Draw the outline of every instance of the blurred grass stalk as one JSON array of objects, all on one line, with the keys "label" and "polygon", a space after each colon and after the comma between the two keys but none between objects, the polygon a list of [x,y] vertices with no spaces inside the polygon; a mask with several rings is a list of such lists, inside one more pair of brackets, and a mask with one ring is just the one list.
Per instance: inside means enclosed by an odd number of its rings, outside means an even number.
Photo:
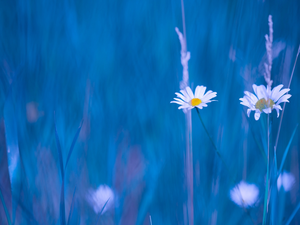
[{"label": "blurred grass stalk", "polygon": [[[265,46],[266,44],[267,59],[268,63],[264,63],[265,69],[264,78],[266,82],[269,89],[271,90],[271,87],[273,82],[271,79],[272,59],[273,61],[272,54],[273,34],[273,24],[272,17],[270,14],[268,18],[269,31],[269,35],[266,34],[265,37],[266,41]],[[271,127],[270,120],[270,116],[268,113],[267,118],[267,171],[266,180],[265,195],[264,199],[263,220],[263,224],[265,225],[267,221],[267,216],[269,200],[269,190],[270,170],[270,131]]]},{"label": "blurred grass stalk", "polygon": [[[277,153],[277,147],[280,133],[281,129],[283,115],[285,110],[286,102],[284,102],[282,112],[281,114],[279,126],[276,138],[276,141],[274,147],[274,155],[278,154]],[[291,82],[294,74],[295,68],[297,61],[300,51],[300,45],[299,45],[297,54],[295,60],[291,75],[288,86],[288,88],[290,88]]]},{"label": "blurred grass stalk", "polygon": [[[194,225],[194,219],[193,196],[193,164],[192,141],[192,125],[191,110],[185,111],[186,131],[186,156],[185,160],[186,160],[185,164],[186,168],[185,167],[187,186],[187,190],[188,198],[187,203],[188,225]],[[183,78],[180,84],[180,89],[183,89],[189,85],[188,62],[190,58],[190,52],[187,51],[186,32],[185,21],[184,4],[183,0],[181,0],[182,17],[183,27],[183,35],[176,26],[175,30],[178,35],[180,41],[181,47],[181,63],[183,67]]]},{"label": "blurred grass stalk", "polygon": [[269,187],[269,179],[270,173],[269,169],[270,165],[270,131],[270,117],[268,113],[267,118],[267,168],[266,185],[265,192],[264,203],[263,220],[263,224],[265,225],[267,220],[268,205]]}]

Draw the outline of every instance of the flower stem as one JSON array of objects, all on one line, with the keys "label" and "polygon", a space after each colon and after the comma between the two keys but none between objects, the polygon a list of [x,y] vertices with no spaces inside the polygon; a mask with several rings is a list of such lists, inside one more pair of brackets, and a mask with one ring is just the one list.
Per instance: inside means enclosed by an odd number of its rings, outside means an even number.
[{"label": "flower stem", "polygon": [[[197,113],[203,127],[213,146],[218,156],[221,160],[223,164],[226,168],[231,178],[233,183],[238,189],[240,192],[239,186],[236,185],[237,183],[235,179],[231,174],[229,168],[225,162],[223,158],[217,148],[206,127],[203,121],[198,108],[196,108]],[[255,223],[253,219],[248,210],[244,207],[243,208],[244,210],[251,220],[251,221],[254,225]]]},{"label": "flower stem", "polygon": [[[228,167],[227,166],[227,165],[224,160],[217,148],[208,131],[203,121],[198,108],[196,108],[198,116],[204,129],[212,144],[218,156],[221,160],[229,173],[230,175],[230,171]],[[234,185],[235,184],[237,183],[233,177],[231,177],[233,181]]]},{"label": "flower stem", "polygon": [[267,170],[266,183],[265,194],[264,203],[263,220],[263,225],[265,225],[266,224],[267,216],[268,201],[269,183],[269,172],[270,156],[269,152],[270,146],[269,147],[270,141],[269,143],[270,137],[270,117],[268,113],[267,120]]}]

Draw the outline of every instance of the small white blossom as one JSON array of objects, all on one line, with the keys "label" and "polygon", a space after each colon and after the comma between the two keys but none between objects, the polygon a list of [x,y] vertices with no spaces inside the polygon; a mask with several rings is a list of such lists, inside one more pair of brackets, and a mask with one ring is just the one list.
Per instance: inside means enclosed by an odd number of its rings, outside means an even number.
[{"label": "small white blossom", "polygon": [[104,207],[102,214],[106,212],[107,210],[113,206],[114,202],[114,195],[113,191],[107,186],[105,185],[101,185],[96,189],[98,190],[89,190],[89,191],[86,197],[87,200],[93,208],[95,212],[96,213],[100,213],[103,207]]},{"label": "small white blossom", "polygon": [[240,100],[242,105],[249,107],[248,111],[247,109],[247,114],[249,118],[251,111],[255,111],[255,120],[258,120],[260,118],[260,114],[263,112],[267,114],[271,113],[274,108],[277,112],[277,117],[279,117],[279,110],[283,110],[279,104],[283,102],[289,102],[288,100],[291,96],[292,95],[286,93],[290,91],[288,88],[280,90],[283,86],[282,84],[275,87],[271,90],[268,85],[267,88],[263,85],[257,86],[253,83],[253,89],[255,93],[255,96],[254,94],[247,91],[244,92],[245,96],[244,97],[239,99]]},{"label": "small white blossom", "polygon": [[213,92],[210,90],[204,94],[206,90],[206,87],[202,86],[197,86],[195,90],[195,95],[192,91],[191,88],[187,86],[186,88],[180,91],[182,93],[174,93],[176,94],[178,98],[174,98],[175,101],[171,101],[171,103],[175,103],[180,105],[181,106],[177,109],[185,109],[189,110],[195,107],[202,109],[203,107],[207,107],[207,103],[209,103],[215,100],[210,100],[215,97],[216,97],[217,93],[218,92]]},{"label": "small white blossom", "polygon": [[245,208],[249,207],[255,204],[258,198],[259,192],[259,190],[256,185],[252,184],[249,184],[243,181],[242,181],[230,191],[230,199],[238,205]]},{"label": "small white blossom", "polygon": [[279,191],[282,186],[284,190],[286,191],[284,192],[290,191],[292,187],[295,182],[295,178],[294,177],[291,173],[283,172],[284,173],[280,174],[277,180],[277,187]]}]

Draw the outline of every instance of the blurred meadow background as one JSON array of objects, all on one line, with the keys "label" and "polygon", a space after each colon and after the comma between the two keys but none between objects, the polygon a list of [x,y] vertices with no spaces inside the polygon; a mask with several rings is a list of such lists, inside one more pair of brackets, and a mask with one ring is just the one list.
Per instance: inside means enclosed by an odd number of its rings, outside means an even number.
[{"label": "blurred meadow background", "polygon": [[[0,6],[0,183],[1,192],[0,224],[82,224],[163,225],[188,224],[187,213],[187,189],[185,169],[185,116],[176,104],[170,104],[179,88],[179,84],[182,79],[182,66],[180,60],[180,43],[174,27],[183,30],[181,0],[105,0],[44,0],[40,1],[2,0]],[[265,85],[263,63],[267,60],[264,35],[269,33],[268,16],[272,14],[274,34],[272,78],[274,87],[280,84],[288,85],[300,42],[300,2],[296,0],[184,0],[187,47],[191,54],[189,62],[189,77],[192,90],[199,84],[217,92],[216,101],[200,111],[208,130],[228,167],[230,174],[216,153],[198,118],[196,111],[192,109],[193,189],[194,224],[262,224],[266,170],[266,116],[262,115],[261,120],[255,122],[253,114],[246,116],[246,109],[239,101],[245,90],[252,92],[252,84]],[[279,191],[276,206],[278,217],[273,224],[285,224],[300,203],[299,180],[299,156],[300,137],[297,129],[282,169],[294,176],[294,182],[289,191]],[[290,92],[292,96],[286,106],[278,144],[277,157],[279,166],[296,125],[300,122],[300,63],[295,68]],[[259,190],[258,200],[253,206],[245,210],[230,199],[230,191],[234,186],[229,177],[256,185]],[[275,142],[280,120],[273,111],[272,116],[271,143]],[[300,212],[296,213],[290,224],[300,224]]]}]

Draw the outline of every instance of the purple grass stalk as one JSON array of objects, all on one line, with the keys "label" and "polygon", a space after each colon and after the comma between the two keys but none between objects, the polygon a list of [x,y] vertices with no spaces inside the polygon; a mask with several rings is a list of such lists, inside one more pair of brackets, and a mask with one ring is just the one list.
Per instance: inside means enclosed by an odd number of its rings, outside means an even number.
[{"label": "purple grass stalk", "polygon": [[[266,48],[268,60],[268,63],[265,63],[265,70],[264,77],[268,87],[271,91],[271,87],[273,82],[271,79],[272,59],[272,53],[273,33],[273,24],[272,17],[270,14],[268,18],[269,31],[269,35],[265,34],[266,44]],[[268,195],[269,197],[269,188],[270,164],[270,147],[270,120],[269,115],[268,113],[267,120],[267,173],[266,180],[265,195],[264,199],[263,220],[263,225],[265,225],[267,221],[267,217],[269,200]]]},{"label": "purple grass stalk", "polygon": [[263,225],[265,225],[267,221],[268,203],[269,203],[268,199],[269,193],[269,176],[270,170],[269,172],[270,162],[270,153],[269,149],[270,145],[270,120],[269,115],[268,113],[267,120],[267,172],[266,183],[265,194],[264,203],[263,220]]},{"label": "purple grass stalk", "polygon": [[[186,160],[185,164],[186,168],[185,167],[187,186],[188,194],[187,207],[188,221],[188,225],[194,225],[194,220],[193,197],[193,165],[192,142],[192,125],[191,110],[185,111],[186,129]],[[178,35],[180,41],[181,47],[181,63],[183,67],[183,78],[180,84],[180,89],[184,89],[189,83],[188,65],[188,61],[190,58],[190,52],[187,51],[186,32],[185,21],[184,6],[184,2],[185,1],[181,0],[182,13],[183,31],[183,35],[176,26],[175,30]]]},{"label": "purple grass stalk", "polygon": [[[276,156],[277,152],[277,147],[280,133],[281,129],[283,114],[284,114],[286,102],[284,102],[282,111],[280,119],[279,126],[276,138],[276,141],[274,147],[274,153]],[[295,68],[297,61],[300,51],[300,44],[299,46],[298,51],[296,56],[293,68],[289,82],[288,87],[289,89],[291,84],[291,83],[294,73]]]}]

